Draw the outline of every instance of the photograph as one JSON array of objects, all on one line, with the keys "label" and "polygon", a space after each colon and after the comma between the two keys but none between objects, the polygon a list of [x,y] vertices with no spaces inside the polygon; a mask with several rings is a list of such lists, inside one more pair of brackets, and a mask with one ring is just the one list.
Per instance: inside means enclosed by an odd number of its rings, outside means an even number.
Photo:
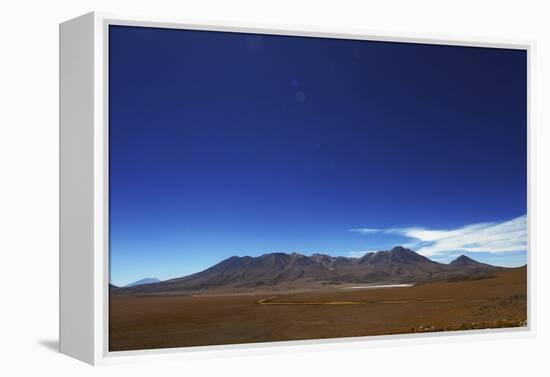
[{"label": "photograph", "polygon": [[110,24],[107,37],[108,195],[108,352],[363,337],[528,327],[528,138],[528,65],[526,49],[344,38],[340,37],[184,29]]}]

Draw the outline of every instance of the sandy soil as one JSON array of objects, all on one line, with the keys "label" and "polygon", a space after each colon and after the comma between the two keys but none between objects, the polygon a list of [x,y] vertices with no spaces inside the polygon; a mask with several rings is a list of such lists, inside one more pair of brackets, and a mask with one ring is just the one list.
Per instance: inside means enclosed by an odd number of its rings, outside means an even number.
[{"label": "sandy soil", "polygon": [[527,319],[527,290],[526,267],[494,273],[492,277],[479,280],[431,283],[412,286],[376,289],[332,289],[303,292],[254,293],[223,295],[210,292],[204,294],[172,295],[110,296],[110,351],[260,342],[328,338],[470,329],[525,326]]}]

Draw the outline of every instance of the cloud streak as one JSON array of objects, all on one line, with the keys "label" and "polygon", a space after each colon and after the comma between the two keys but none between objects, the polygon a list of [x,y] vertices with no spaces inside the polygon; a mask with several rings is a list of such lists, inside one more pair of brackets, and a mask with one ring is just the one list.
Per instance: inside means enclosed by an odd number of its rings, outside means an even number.
[{"label": "cloud streak", "polygon": [[375,233],[384,232],[384,230],[383,229],[367,228],[357,228],[355,229],[350,229],[351,232],[356,232],[362,234],[371,234]]},{"label": "cloud streak", "polygon": [[426,256],[434,256],[450,252],[493,253],[497,254],[510,252],[525,251],[527,247],[527,216],[524,215],[507,221],[480,223],[468,225],[454,229],[430,229],[418,227],[385,229],[363,228],[350,229],[350,231],[362,234],[370,234],[381,233],[391,235],[399,235],[412,239],[407,246],[413,248],[419,253]]}]

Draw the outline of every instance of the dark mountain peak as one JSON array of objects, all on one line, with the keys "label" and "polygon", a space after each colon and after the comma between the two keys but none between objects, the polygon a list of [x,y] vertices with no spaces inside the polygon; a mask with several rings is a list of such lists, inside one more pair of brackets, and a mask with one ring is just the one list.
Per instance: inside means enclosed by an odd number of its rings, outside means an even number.
[{"label": "dark mountain peak", "polygon": [[229,268],[242,268],[248,266],[270,266],[273,268],[282,268],[291,265],[312,263],[313,261],[308,257],[302,254],[295,252],[291,253],[277,252],[273,252],[254,257],[248,256],[238,257],[240,256],[233,256],[222,261],[211,268],[218,270],[225,270]]},{"label": "dark mountain peak", "polygon": [[415,252],[402,246],[400,246],[398,245],[389,250],[392,253],[402,253],[413,252],[413,253]]},{"label": "dark mountain peak", "polygon": [[391,254],[392,255],[403,256],[416,257],[416,256],[424,258],[421,255],[414,251],[410,249],[406,248],[402,246],[397,246],[395,247],[394,247],[387,252]]},{"label": "dark mountain peak", "polygon": [[318,253],[314,253],[309,257],[313,260],[319,262],[327,262],[332,260],[334,258],[330,256],[325,254]]},{"label": "dark mountain peak", "polygon": [[482,263],[475,260],[464,255],[461,255],[447,265],[453,269],[463,271],[476,271],[480,270],[487,271],[492,271],[500,269],[501,267],[494,266],[489,264]]},{"label": "dark mountain peak", "polygon": [[412,250],[406,248],[402,246],[397,246],[389,250],[384,250],[376,252],[371,252],[366,254],[358,260],[358,263],[377,264],[391,264],[389,263],[398,264],[425,263],[434,263],[434,262]]},{"label": "dark mountain peak", "polygon": [[461,255],[455,259],[451,262],[448,264],[457,266],[460,265],[479,265],[483,264],[475,260],[464,255]]},{"label": "dark mountain peak", "polygon": [[285,265],[290,261],[291,255],[286,253],[278,252],[270,253],[264,254],[258,257],[253,258],[253,263],[260,263],[268,265],[275,267],[276,266],[280,266]]},{"label": "dark mountain peak", "polygon": [[357,257],[352,257],[352,259],[360,260],[365,258],[369,256],[370,255],[376,254],[377,252],[376,252],[371,251],[367,252],[361,256]]},{"label": "dark mountain peak", "polygon": [[290,257],[293,258],[297,259],[308,258],[308,257],[302,254],[297,252],[294,252],[290,254]]},{"label": "dark mountain peak", "polygon": [[387,251],[379,251],[377,252],[371,252],[367,253],[361,257],[356,261],[359,263],[371,263],[382,262],[380,261],[387,259],[384,254],[387,254]]}]

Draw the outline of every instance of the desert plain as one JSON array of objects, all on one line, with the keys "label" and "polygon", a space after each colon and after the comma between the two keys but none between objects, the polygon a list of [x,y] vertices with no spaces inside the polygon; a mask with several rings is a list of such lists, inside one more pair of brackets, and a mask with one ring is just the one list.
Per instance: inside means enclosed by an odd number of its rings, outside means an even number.
[{"label": "desert plain", "polygon": [[349,285],[291,291],[262,289],[241,292],[209,291],[194,293],[135,293],[111,295],[109,303],[109,351],[119,351],[177,347],[240,344],[249,343],[418,333],[527,326],[527,266],[500,270],[485,276],[475,278],[429,282],[408,286],[385,288],[353,288]]}]

